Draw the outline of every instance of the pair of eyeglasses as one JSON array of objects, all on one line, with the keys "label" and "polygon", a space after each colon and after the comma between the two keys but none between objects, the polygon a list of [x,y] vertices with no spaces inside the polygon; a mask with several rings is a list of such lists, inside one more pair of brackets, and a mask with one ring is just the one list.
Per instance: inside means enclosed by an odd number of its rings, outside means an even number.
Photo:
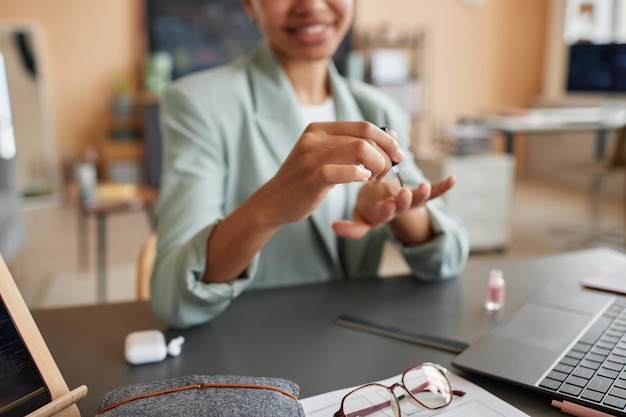
[{"label": "pair of eyeglasses", "polygon": [[[370,383],[355,389],[348,393],[342,400],[340,408],[333,417],[360,417],[367,416],[371,417],[386,416],[401,417],[401,407],[406,415],[412,415],[416,408],[434,410],[444,407],[450,404],[454,396],[463,396],[465,392],[452,389],[449,380],[446,375],[447,371],[444,367],[433,363],[425,363],[406,369],[401,376],[401,381],[388,387],[377,383]],[[406,394],[397,395],[395,389],[402,389]]]}]

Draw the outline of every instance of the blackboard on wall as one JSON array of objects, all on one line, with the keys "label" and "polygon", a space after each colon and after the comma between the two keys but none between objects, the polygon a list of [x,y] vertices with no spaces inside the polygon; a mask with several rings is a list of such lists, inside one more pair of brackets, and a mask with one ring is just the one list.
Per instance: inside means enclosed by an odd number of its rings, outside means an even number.
[{"label": "blackboard on wall", "polygon": [[[245,12],[240,0],[146,0],[147,31],[149,52],[168,52],[172,57],[174,62],[172,76],[173,80],[189,73],[227,63],[238,57],[246,54],[260,42],[262,37],[256,25]],[[341,43],[334,60],[340,72],[344,73],[346,58],[350,48],[350,34]]]}]

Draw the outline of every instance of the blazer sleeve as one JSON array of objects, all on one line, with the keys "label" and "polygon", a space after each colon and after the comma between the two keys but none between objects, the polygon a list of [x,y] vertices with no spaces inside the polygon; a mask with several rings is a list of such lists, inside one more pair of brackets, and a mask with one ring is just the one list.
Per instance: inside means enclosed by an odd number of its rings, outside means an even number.
[{"label": "blazer sleeve", "polygon": [[206,109],[211,109],[208,94],[202,95],[203,85],[193,79],[171,85],[163,94],[161,101],[161,127],[163,139],[163,171],[157,215],[158,248],[151,283],[151,303],[155,314],[169,326],[180,328],[187,327],[208,321],[223,311],[250,283],[258,261],[258,254],[242,278],[229,282],[206,284],[201,279],[205,270],[207,242],[215,226],[224,216],[223,208],[224,180],[227,174],[223,146],[211,125]]}]

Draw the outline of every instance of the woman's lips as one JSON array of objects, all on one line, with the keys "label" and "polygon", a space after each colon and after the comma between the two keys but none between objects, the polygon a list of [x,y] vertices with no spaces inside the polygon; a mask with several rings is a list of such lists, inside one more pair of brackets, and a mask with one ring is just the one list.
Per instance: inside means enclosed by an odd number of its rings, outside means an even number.
[{"label": "woman's lips", "polygon": [[323,23],[308,25],[289,28],[288,32],[297,37],[301,41],[309,43],[315,43],[323,41],[329,36],[333,27],[332,25]]}]

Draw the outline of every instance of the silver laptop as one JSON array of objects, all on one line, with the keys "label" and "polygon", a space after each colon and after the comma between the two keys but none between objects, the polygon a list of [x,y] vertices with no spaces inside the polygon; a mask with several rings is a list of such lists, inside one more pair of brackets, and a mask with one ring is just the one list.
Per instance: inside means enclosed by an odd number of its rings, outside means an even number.
[{"label": "silver laptop", "polygon": [[453,360],[453,365],[463,370],[500,379],[550,394],[554,399],[567,400],[615,415],[626,416],[626,336],[626,297],[580,289],[567,289],[547,287],[531,299],[490,332],[469,347]]}]

